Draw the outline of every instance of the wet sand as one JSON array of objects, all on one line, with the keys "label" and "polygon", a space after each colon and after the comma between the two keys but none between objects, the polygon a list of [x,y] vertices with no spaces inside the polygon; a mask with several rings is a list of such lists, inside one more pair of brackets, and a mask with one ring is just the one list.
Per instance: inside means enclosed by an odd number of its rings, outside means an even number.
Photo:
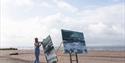
[{"label": "wet sand", "polygon": [[[125,63],[125,51],[89,51],[88,54],[78,54],[79,63]],[[3,50],[5,51],[1,50],[0,51],[0,63],[33,63],[34,59],[35,59],[34,52],[33,50]],[[62,51],[58,51],[57,56],[58,54],[58,63],[70,63],[69,58],[69,54],[63,54],[63,53]],[[43,52],[41,52],[40,59],[41,63],[47,63]],[[19,53],[19,55],[8,55],[11,53]],[[75,56],[73,56],[73,59],[75,59]],[[74,61],[73,63],[75,63]]]}]

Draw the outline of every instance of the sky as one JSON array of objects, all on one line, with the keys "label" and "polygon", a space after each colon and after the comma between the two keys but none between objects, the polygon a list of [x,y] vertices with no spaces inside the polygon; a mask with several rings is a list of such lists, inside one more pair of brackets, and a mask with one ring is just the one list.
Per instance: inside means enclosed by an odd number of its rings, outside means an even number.
[{"label": "sky", "polygon": [[59,46],[62,41],[61,29],[71,30],[76,31],[83,32],[85,37],[86,45],[87,46],[125,46],[125,0],[0,0],[1,5],[0,6],[0,46],[1,48],[6,47],[33,47],[34,39],[36,37],[38,37],[39,41],[41,41],[47,37],[49,35],[50,35],[54,44],[54,46]]}]

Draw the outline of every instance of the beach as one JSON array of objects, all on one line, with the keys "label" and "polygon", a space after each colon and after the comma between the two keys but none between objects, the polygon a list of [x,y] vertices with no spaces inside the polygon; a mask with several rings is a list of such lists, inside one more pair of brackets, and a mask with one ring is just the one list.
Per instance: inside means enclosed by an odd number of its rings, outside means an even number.
[{"label": "beach", "polygon": [[[125,63],[125,51],[98,51],[92,50],[94,51],[88,51],[88,53],[86,54],[78,54],[78,59],[79,63]],[[33,63],[35,58],[34,54],[34,50],[27,50],[24,49],[20,50],[0,50],[0,63]],[[57,55],[58,59],[58,63],[70,63],[70,59],[69,54],[64,54],[63,51],[58,51]],[[43,63],[47,63],[46,60],[46,59],[44,55],[43,51],[41,51],[40,58],[40,62]],[[8,55],[12,53],[20,53],[17,55]],[[74,60],[75,58],[75,56],[71,56],[73,57]],[[73,63],[75,63],[74,61]]]}]

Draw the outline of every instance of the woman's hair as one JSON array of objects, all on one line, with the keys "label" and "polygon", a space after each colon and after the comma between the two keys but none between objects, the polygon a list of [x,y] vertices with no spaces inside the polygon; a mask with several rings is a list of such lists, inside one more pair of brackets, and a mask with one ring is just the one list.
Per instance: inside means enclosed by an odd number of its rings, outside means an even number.
[{"label": "woman's hair", "polygon": [[38,38],[35,38],[35,43],[39,42],[38,41]]}]

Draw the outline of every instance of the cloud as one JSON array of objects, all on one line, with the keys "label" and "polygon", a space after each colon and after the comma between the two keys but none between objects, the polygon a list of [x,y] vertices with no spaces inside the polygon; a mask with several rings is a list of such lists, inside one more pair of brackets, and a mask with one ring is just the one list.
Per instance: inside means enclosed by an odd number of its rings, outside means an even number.
[{"label": "cloud", "polygon": [[[44,38],[50,34],[54,43],[55,46],[57,46],[62,42],[61,33],[60,29],[65,29],[77,31],[84,32],[85,38],[88,47],[89,46],[124,46],[124,34],[125,36],[124,30],[125,32],[124,26],[125,28],[124,21],[124,14],[125,14],[124,10],[124,5],[120,4],[115,4],[108,6],[106,6],[89,10],[90,9],[84,10],[79,9],[68,3],[62,0],[56,0],[49,2],[47,1],[35,2],[31,0],[27,0],[25,3],[24,0],[20,1],[20,4],[18,0],[17,1],[16,5],[19,5],[15,8],[11,9],[11,11],[13,10],[19,8],[25,10],[27,10],[26,13],[21,10],[18,10],[18,11],[9,13],[10,11],[4,11],[6,8],[1,11],[3,11],[2,15],[3,15],[1,29],[1,34],[2,32],[1,38],[2,46],[8,47],[12,46],[19,47],[32,47],[33,45],[34,38],[37,37],[42,41]],[[31,9],[29,10],[25,9],[28,8],[31,7]],[[14,7],[12,6],[10,5],[10,8]],[[17,16],[19,16],[19,19],[17,19]],[[26,8],[22,8],[26,6],[27,6]],[[13,18],[9,17],[12,16],[13,16]],[[10,15],[8,16],[8,12]],[[15,16],[13,15],[15,12]],[[28,16],[26,17],[23,16]],[[8,3],[7,5],[9,5]],[[6,12],[7,14],[5,14]],[[41,11],[38,11],[39,10]],[[23,14],[25,15],[22,15]],[[45,14],[47,15],[44,15]],[[31,16],[32,15],[34,16]],[[20,45],[21,44],[23,45]]]},{"label": "cloud", "polygon": [[[47,16],[50,18],[46,18],[44,21],[50,24],[46,25],[49,26],[50,30],[56,29],[56,31],[57,29],[59,34],[59,31],[59,30],[63,28],[64,29],[68,29],[77,31],[81,31],[85,33],[86,41],[88,46],[92,44],[96,46],[96,44],[101,46],[120,46],[118,45],[125,46],[123,45],[125,40],[124,39],[124,34],[125,36],[124,30],[125,32],[124,27],[124,23],[121,22],[124,22],[124,16],[123,18],[124,13],[123,11],[124,9],[122,5],[120,4],[115,4],[117,5],[108,6],[99,8],[92,10],[84,10],[81,12],[79,13],[78,11],[76,14],[78,13],[79,14],[74,17],[70,16],[66,16],[60,13],[61,14],[56,14],[51,16]],[[57,42],[61,42],[60,40],[56,40]],[[59,38],[57,39],[60,39],[60,35],[58,36]],[[85,12],[88,11],[87,13]]]},{"label": "cloud", "polygon": [[1,0],[0,3],[0,21],[1,19],[1,6],[2,8],[1,4]]},{"label": "cloud", "polygon": [[45,2],[42,2],[40,6],[49,7],[47,8],[52,7],[49,3]]},{"label": "cloud", "polygon": [[90,24],[88,27],[88,28],[91,32],[96,33],[98,34],[103,32],[107,29],[106,25],[102,24],[103,23],[99,23],[95,24]]},{"label": "cloud", "polygon": [[8,0],[5,0],[7,3],[8,4],[19,6],[29,6],[33,5],[33,4],[32,0],[10,0],[12,1]]},{"label": "cloud", "polygon": [[59,11],[68,13],[72,12],[76,12],[78,9],[71,5],[63,1],[60,1],[60,0],[56,2],[57,6],[59,10]]},{"label": "cloud", "polygon": [[22,6],[24,6],[29,5],[27,6],[33,5],[33,4],[32,0],[16,0],[17,5]]},{"label": "cloud", "polygon": [[104,7],[98,8],[94,10],[90,10],[82,11],[83,12],[79,14],[82,14],[79,16],[84,17],[80,19],[86,22],[83,23],[87,23],[85,25],[87,26],[86,33],[86,34],[89,39],[87,39],[88,42],[92,42],[90,44],[96,45],[97,43],[98,47],[100,45],[101,47],[101,44],[111,46],[121,45],[124,46],[123,44],[125,44],[125,38],[124,40],[125,31],[124,27],[125,27],[124,23],[124,19],[123,15],[125,14],[124,12],[125,8],[124,10],[124,5],[120,4],[115,4],[117,5],[113,5]]}]

